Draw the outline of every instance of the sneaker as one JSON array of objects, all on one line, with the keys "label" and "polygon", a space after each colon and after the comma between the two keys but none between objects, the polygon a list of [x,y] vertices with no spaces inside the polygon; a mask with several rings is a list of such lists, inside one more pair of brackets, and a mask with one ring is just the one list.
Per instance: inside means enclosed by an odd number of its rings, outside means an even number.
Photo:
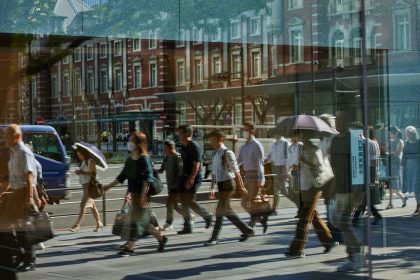
[{"label": "sneaker", "polygon": [[42,243],[38,243],[33,246],[34,251],[35,250],[39,250],[40,251],[45,249],[45,245],[41,242]]},{"label": "sneaker", "polygon": [[158,252],[163,252],[166,244],[167,244],[168,240],[169,239],[165,236],[163,236],[163,238],[160,242],[159,240],[159,245],[157,251]]},{"label": "sneaker", "polygon": [[286,251],[285,255],[287,258],[292,259],[296,259],[305,258],[305,254],[304,253],[296,252],[289,252],[291,251],[287,252]]},{"label": "sneaker", "polygon": [[205,243],[204,246],[209,247],[215,246],[218,245],[218,241],[213,239],[211,239]]},{"label": "sneaker", "polygon": [[364,259],[362,254],[356,254],[348,260],[343,264],[337,268],[337,271],[340,272],[347,272],[351,271],[353,272],[357,272],[361,270],[363,266]]},{"label": "sneaker", "polygon": [[127,257],[135,255],[135,254],[134,250],[129,250],[128,248],[124,248],[123,250],[118,253],[118,255],[120,255],[122,257]]},{"label": "sneaker", "polygon": [[176,232],[178,233],[178,235],[192,234],[192,230],[190,229],[185,229],[185,228],[181,231]]},{"label": "sneaker", "polygon": [[162,231],[173,231],[174,229],[172,225],[168,223],[167,223],[163,226]]}]

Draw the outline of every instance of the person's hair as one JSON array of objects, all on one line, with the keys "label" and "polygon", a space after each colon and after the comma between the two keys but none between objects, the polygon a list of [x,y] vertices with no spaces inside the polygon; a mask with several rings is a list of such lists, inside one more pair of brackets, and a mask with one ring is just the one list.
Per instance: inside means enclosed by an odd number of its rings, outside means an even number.
[{"label": "person's hair", "polygon": [[224,138],[225,136],[223,132],[219,130],[215,130],[211,131],[211,132],[207,134],[207,138],[215,137],[216,138]]},{"label": "person's hair", "polygon": [[414,134],[416,140],[419,140],[419,135],[415,127],[413,126],[409,126],[407,127],[406,127],[405,131],[407,136],[408,133],[410,133]]},{"label": "person's hair", "polygon": [[83,155],[85,163],[86,161],[87,163],[90,157],[89,154],[85,149],[79,147],[78,146],[75,150],[77,160],[78,160],[81,165],[82,163],[82,162],[77,155],[77,152],[81,153]]},{"label": "person's hair", "polygon": [[369,139],[373,140],[377,140],[376,137],[376,135],[375,130],[373,126],[370,126],[368,127],[369,131]]},{"label": "person's hair", "polygon": [[134,132],[130,135],[133,136],[136,140],[136,144],[139,148],[140,146],[140,153],[143,154],[148,155],[147,140],[147,138],[145,134],[141,132]]},{"label": "person's hair", "polygon": [[163,144],[168,147],[171,148],[175,148],[176,146],[175,142],[172,140],[165,140]]},{"label": "person's hair", "polygon": [[402,133],[398,126],[392,126],[391,128],[390,126],[389,132],[393,134],[396,134],[398,138],[398,139],[402,139]]},{"label": "person's hair", "polygon": [[193,128],[192,130],[191,126],[187,125],[181,125],[178,127],[178,131],[186,134],[188,138],[189,137],[192,137],[193,133]]},{"label": "person's hair", "polygon": [[250,129],[255,131],[256,129],[256,127],[254,123],[249,121],[248,121],[244,123],[244,126],[248,127]]}]

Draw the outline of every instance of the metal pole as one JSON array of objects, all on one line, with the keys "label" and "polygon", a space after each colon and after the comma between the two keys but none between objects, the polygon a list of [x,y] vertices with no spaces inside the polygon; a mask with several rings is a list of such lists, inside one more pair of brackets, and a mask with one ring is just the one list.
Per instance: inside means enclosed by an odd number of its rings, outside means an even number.
[{"label": "metal pole", "polygon": [[[33,91],[32,87],[33,85],[32,77],[29,77],[29,122],[32,126],[33,122]],[[31,51],[32,45],[31,47],[31,42],[28,42],[28,60],[30,64],[31,62],[32,56]]]},{"label": "metal pole", "polygon": [[107,218],[106,211],[107,213],[106,200],[106,194],[104,191],[102,198],[102,211],[103,225],[106,226],[107,226]]},{"label": "metal pole", "polygon": [[243,45],[242,43],[241,50],[241,86],[241,90],[242,114],[242,125],[245,124],[245,90],[244,71],[244,50]]},{"label": "metal pole", "polygon": [[368,254],[367,258],[368,262],[368,274],[369,279],[372,279],[372,256],[371,258],[372,251],[371,240],[372,242],[371,223],[371,204],[370,181],[370,165],[368,153],[369,153],[368,140],[368,127],[369,123],[368,106],[368,83],[367,76],[368,72],[367,65],[367,57],[366,34],[366,21],[365,4],[365,0],[361,0],[360,20],[361,24],[362,55],[362,76],[363,84],[362,97],[363,115],[364,133],[365,137],[364,150],[364,182],[366,193],[366,202],[368,211],[367,228],[367,236]]}]

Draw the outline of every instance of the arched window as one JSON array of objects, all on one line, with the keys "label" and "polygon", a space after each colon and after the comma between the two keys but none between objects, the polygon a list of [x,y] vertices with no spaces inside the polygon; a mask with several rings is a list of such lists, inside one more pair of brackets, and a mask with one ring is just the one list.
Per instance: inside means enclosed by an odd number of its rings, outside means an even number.
[{"label": "arched window", "polygon": [[332,40],[331,44],[332,48],[332,59],[335,60],[336,65],[343,65],[344,55],[344,35],[342,31],[338,30],[336,31],[335,31],[332,37]]}]

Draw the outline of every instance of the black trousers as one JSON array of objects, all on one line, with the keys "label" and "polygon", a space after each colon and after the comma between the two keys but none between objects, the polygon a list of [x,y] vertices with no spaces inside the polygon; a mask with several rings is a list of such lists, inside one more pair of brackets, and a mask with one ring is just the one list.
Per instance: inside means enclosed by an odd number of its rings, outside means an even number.
[{"label": "black trousers", "polygon": [[236,214],[231,207],[230,201],[232,197],[235,193],[235,187],[232,181],[217,182],[219,192],[217,195],[219,200],[216,209],[216,220],[211,239],[217,240],[222,229],[223,222],[224,216],[244,234],[251,233],[252,229],[241,220]]},{"label": "black trousers", "polygon": [[0,278],[7,280],[17,279],[16,274],[14,270],[17,264],[13,262],[13,258],[17,256],[21,253],[19,246],[15,237],[11,232],[5,231],[1,231],[0,234]]}]

